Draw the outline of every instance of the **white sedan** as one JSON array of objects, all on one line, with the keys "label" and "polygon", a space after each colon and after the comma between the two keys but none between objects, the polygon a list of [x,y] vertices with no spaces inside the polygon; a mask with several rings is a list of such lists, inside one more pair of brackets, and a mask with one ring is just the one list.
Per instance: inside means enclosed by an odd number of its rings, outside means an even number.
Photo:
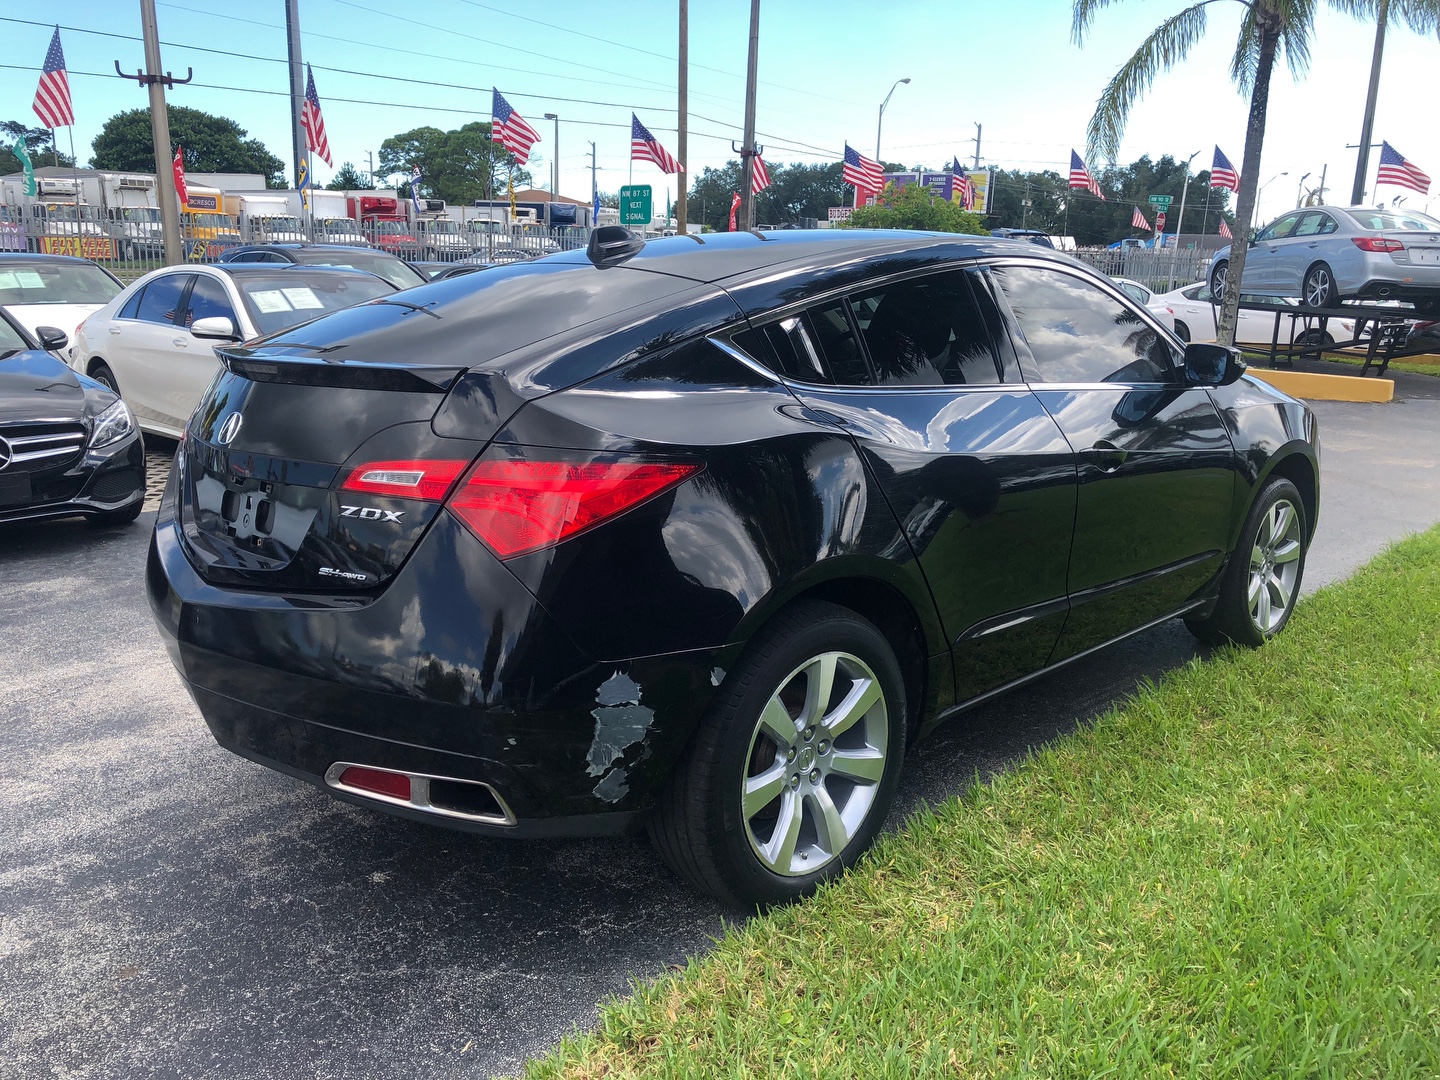
[{"label": "white sedan", "polygon": [[[1219,299],[1213,302],[1209,286],[1204,282],[1198,282],[1156,297],[1173,311],[1176,333],[1186,341],[1210,342],[1215,340],[1219,313]],[[1272,312],[1242,309],[1238,312],[1236,342],[1269,346],[1275,333],[1275,316]],[[1329,346],[1339,340],[1348,340],[1354,337],[1354,320],[1331,320],[1319,343]],[[1303,318],[1303,313],[1297,310],[1295,317],[1281,317],[1279,340],[1282,345],[1290,342],[1293,323],[1296,317]],[[1308,327],[1302,323],[1294,327],[1295,339],[1298,344],[1310,336],[1322,334],[1318,326]],[[1293,299],[1276,299],[1265,297],[1243,298],[1295,308],[1299,302]]]},{"label": "white sedan", "polygon": [[1129,297],[1146,308],[1161,324],[1170,329],[1175,330],[1175,314],[1164,298],[1154,293],[1141,283],[1127,278],[1112,278],[1116,285]]},{"label": "white sedan", "polygon": [[33,335],[38,336],[39,326],[51,326],[73,335],[83,321],[117,296],[124,287],[118,279],[97,264],[76,257],[42,254],[0,253],[0,306]]},{"label": "white sedan", "polygon": [[275,333],[333,311],[392,295],[396,287],[373,274],[333,267],[237,263],[167,267],[140,278],[79,326],[70,349],[69,364],[121,394],[144,431],[178,439],[218,366],[213,346]]}]

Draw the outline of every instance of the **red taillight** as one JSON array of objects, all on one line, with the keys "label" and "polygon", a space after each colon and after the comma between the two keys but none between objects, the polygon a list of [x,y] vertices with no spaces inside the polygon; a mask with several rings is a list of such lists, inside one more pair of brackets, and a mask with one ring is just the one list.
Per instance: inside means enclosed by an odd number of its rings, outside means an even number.
[{"label": "red taillight", "polygon": [[341,785],[409,802],[411,796],[411,781],[408,775],[384,770],[354,766],[343,769],[338,781]]},{"label": "red taillight", "polygon": [[400,460],[370,462],[354,468],[341,486],[341,490],[407,498],[433,502],[442,500],[456,479],[466,468],[468,460]]},{"label": "red taillight", "polygon": [[473,467],[448,500],[448,506],[474,534],[502,559],[508,559],[551,546],[620,514],[686,480],[700,470],[700,465],[683,463],[610,462],[571,463],[555,461],[481,460]]},{"label": "red taillight", "polygon": [[1379,237],[1352,237],[1352,242],[1362,250],[1374,252],[1393,252],[1403,250],[1404,246],[1402,242]]}]

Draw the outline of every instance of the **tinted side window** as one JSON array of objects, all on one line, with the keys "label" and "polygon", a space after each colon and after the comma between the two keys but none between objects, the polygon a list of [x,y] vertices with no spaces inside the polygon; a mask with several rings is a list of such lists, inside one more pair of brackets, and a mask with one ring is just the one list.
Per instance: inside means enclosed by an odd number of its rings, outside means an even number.
[{"label": "tinted side window", "polygon": [[759,328],[738,333],[733,338],[737,346],[772,370],[789,378],[812,382],[828,382],[829,378],[812,343],[805,333],[804,319],[799,316],[792,316]]},{"label": "tinted side window", "polygon": [[808,311],[807,319],[814,341],[830,371],[833,382],[843,385],[871,385],[873,381],[842,301],[837,301]]},{"label": "tinted side window", "polygon": [[116,318],[133,319],[137,318],[137,312],[146,289],[142,287],[129,297],[117,314]]},{"label": "tinted side window", "polygon": [[1170,382],[1176,352],[1163,335],[1135,312],[1094,285],[1068,273],[1037,267],[1007,266],[991,270],[1008,301],[1033,358],[1040,381],[1050,383],[1079,382]]},{"label": "tinted side window", "polygon": [[188,274],[172,274],[152,280],[146,287],[135,317],[144,321],[174,325],[184,287],[192,277]]},{"label": "tinted side window", "polygon": [[1329,219],[1322,213],[1315,211],[1306,214],[1300,218],[1298,224],[1293,233],[1294,237],[1300,237],[1318,235],[1324,231],[1323,227]]},{"label": "tinted side window", "polygon": [[898,281],[852,298],[852,308],[865,340],[879,385],[993,384],[1001,380],[987,329],[961,270]]},{"label": "tinted side window", "polygon": [[190,326],[200,319],[214,317],[227,317],[238,327],[233,307],[224,287],[219,281],[204,275],[197,275],[187,306],[186,325]]}]

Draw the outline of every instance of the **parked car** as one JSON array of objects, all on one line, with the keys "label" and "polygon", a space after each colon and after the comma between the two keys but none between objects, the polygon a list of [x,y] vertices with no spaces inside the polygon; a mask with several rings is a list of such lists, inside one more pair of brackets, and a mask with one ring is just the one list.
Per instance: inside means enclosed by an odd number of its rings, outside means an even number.
[{"label": "parked car", "polygon": [[[1332,308],[1347,300],[1408,301],[1422,314],[1440,314],[1440,221],[1421,213],[1396,209],[1327,207],[1296,210],[1280,216],[1255,234],[1245,260],[1243,293],[1267,296],[1298,297],[1305,307]],[[1207,279],[1215,295],[1222,296],[1227,283],[1231,250],[1228,245],[1213,256]]]},{"label": "parked car", "polygon": [[462,232],[458,222],[446,219],[422,219],[417,223],[416,234],[423,258],[432,261],[447,261],[460,259],[472,253],[471,243],[467,235]]},{"label": "parked car", "polygon": [[334,310],[394,295],[396,286],[372,274],[338,267],[223,263],[168,267],[143,276],[80,325],[69,354],[71,366],[122,395],[145,431],[179,439],[190,416],[219,368],[213,346],[272,334]]},{"label": "parked car", "polygon": [[1160,296],[1141,283],[1128,278],[1115,277],[1111,278],[1121,290],[1138,303],[1142,304],[1161,324],[1173,331],[1175,327],[1175,316],[1173,308]]},{"label": "parked car", "polygon": [[361,806],[495,836],[596,835],[644,826],[681,876],[735,903],[776,903],[804,894],[854,861],[873,840],[890,806],[907,746],[947,717],[1139,630],[1179,616],[1203,639],[1259,645],[1286,626],[1296,598],[1319,499],[1316,421],[1307,406],[1245,375],[1235,350],[1180,342],[1106,278],[1054,251],[1013,241],[890,231],[781,231],[645,241],[621,228],[600,228],[583,251],[426,285],[390,302],[343,311],[246,347],[222,346],[223,367],[195,414],[158,516],[146,577],[153,612],[198,706],[219,744]]},{"label": "parked car", "polygon": [[349,218],[322,218],[314,221],[314,230],[317,243],[348,245],[367,249],[370,245],[354,220]]},{"label": "parked car", "polygon": [[487,269],[497,264],[476,260],[473,257],[459,262],[423,262],[411,264],[423,273],[431,281],[443,280]]},{"label": "parked car", "polygon": [[116,277],[99,265],[84,259],[68,256],[19,253],[0,253],[0,308],[6,311],[33,336],[44,325],[60,328],[70,335],[88,317],[118,295],[124,287]]},{"label": "parked car", "polygon": [[1427,350],[1431,353],[1440,354],[1440,322],[1434,321],[1416,321],[1410,328],[1404,342],[1404,348],[1408,351]]},{"label": "parked car", "polygon": [[229,250],[220,258],[222,263],[253,263],[339,266],[371,273],[384,279],[401,290],[426,282],[427,276],[411,264],[390,253],[369,248],[334,244],[288,243],[282,244],[248,245]]},{"label": "parked car", "polygon": [[[1184,341],[1215,341],[1219,315],[1219,298],[1213,296],[1206,282],[1197,282],[1156,297],[1173,310],[1176,334]],[[1331,318],[1323,331],[1314,316],[1307,316],[1294,298],[1245,297],[1244,299],[1294,310],[1294,316],[1281,315],[1278,341],[1282,344],[1290,343],[1293,335],[1296,344],[1317,344],[1325,348],[1355,338],[1355,319]],[[1275,336],[1275,314],[1270,311],[1241,308],[1237,316],[1236,342],[1269,345]],[[1363,340],[1369,338],[1370,326],[1368,322],[1359,337]]]},{"label": "parked car", "polygon": [[134,521],[142,509],[145,491],[145,457],[139,430],[127,407],[111,389],[74,372],[49,352],[64,348],[67,335],[58,327],[43,327],[37,338],[13,316],[0,311],[0,522],[81,515],[91,525],[116,525]]},{"label": "parked car", "polygon": [[1021,240],[1048,248],[1054,248],[1054,243],[1049,235],[1040,230],[1009,228],[991,229],[991,235],[996,237]]}]

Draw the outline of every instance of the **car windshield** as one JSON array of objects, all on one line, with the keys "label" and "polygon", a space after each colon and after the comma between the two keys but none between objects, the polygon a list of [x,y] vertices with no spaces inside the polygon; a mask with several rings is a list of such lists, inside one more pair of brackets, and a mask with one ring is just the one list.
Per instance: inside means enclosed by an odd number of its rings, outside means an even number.
[{"label": "car windshield", "polygon": [[402,260],[381,252],[345,251],[331,254],[323,253],[309,253],[304,258],[304,262],[366,271],[379,277],[400,289],[407,289],[423,283],[427,280],[424,275],[414,270]]},{"label": "car windshield", "polygon": [[191,223],[194,227],[235,230],[236,226],[230,216],[216,213],[190,213],[189,218]]},{"label": "car windshield", "polygon": [[13,328],[6,320],[0,318],[0,360],[7,359],[16,352],[26,350],[30,347],[18,331]]},{"label": "car windshield", "polygon": [[358,235],[358,230],[354,222],[348,219],[326,219],[321,222],[322,230],[329,234]]},{"label": "car windshield", "polygon": [[371,276],[284,270],[273,274],[236,276],[235,281],[252,321],[263,336],[289,328],[328,313],[391,294],[396,290],[384,281]]},{"label": "car windshield", "polygon": [[128,222],[145,223],[159,223],[159,210],[155,208],[143,207],[145,208],[128,208],[123,211],[123,220]]},{"label": "car windshield", "polygon": [[122,285],[97,265],[75,262],[37,262],[5,265],[0,263],[0,305],[61,304],[103,305],[120,293]]},{"label": "car windshield", "polygon": [[1391,230],[1440,232],[1440,221],[1423,214],[1399,211],[1371,210],[1353,208],[1346,211],[1352,216],[1365,228],[1379,230]]}]

